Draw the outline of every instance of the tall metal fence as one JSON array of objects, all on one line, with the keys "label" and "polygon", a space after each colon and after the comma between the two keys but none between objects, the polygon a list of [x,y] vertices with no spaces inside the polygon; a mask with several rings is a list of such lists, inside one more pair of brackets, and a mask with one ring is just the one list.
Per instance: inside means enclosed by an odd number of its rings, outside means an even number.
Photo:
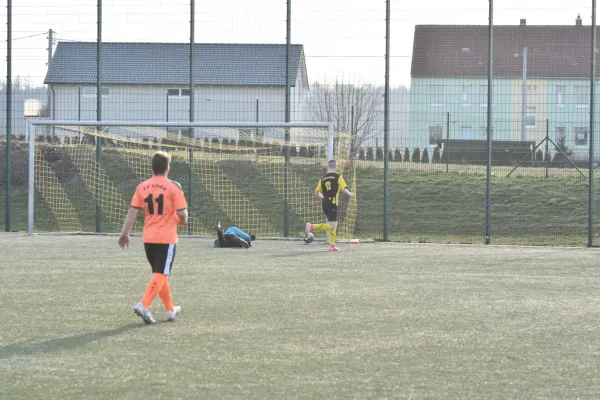
[{"label": "tall metal fence", "polygon": [[[576,0],[559,4],[533,0],[517,7],[513,3],[433,0],[417,3],[389,0],[348,2],[344,1],[238,0],[211,2],[149,0],[49,2],[3,0],[0,19],[7,21],[0,32],[1,83],[0,88],[0,222],[6,231],[27,229],[27,161],[13,146],[24,139],[27,118],[66,120],[282,122],[325,121],[352,138],[348,156],[356,169],[356,236],[395,241],[568,245],[592,246],[598,244],[600,221],[598,121],[596,17],[596,0]],[[262,132],[239,132],[256,139]],[[315,168],[315,182],[323,169]]]}]

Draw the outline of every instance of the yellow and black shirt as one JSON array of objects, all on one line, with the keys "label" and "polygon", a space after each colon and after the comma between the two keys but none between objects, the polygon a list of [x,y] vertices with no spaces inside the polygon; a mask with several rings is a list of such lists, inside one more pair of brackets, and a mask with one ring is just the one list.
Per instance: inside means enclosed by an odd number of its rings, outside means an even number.
[{"label": "yellow and black shirt", "polygon": [[323,176],[319,181],[315,190],[317,192],[321,192],[324,196],[323,202],[328,202],[332,204],[337,206],[338,204],[339,193],[347,187],[347,185],[344,179],[340,174],[334,172],[330,172]]}]

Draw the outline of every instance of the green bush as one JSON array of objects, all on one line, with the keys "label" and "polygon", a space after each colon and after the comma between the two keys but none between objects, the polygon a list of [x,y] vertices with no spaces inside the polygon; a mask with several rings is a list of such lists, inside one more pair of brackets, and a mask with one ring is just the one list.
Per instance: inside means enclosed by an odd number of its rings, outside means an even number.
[{"label": "green bush", "polygon": [[364,148],[361,147],[359,150],[358,159],[361,160],[365,160],[365,153]]},{"label": "green bush", "polygon": [[399,148],[396,148],[395,151],[394,161],[397,162],[401,162],[403,161],[401,152]]},{"label": "green bush", "polygon": [[415,163],[419,163],[420,161],[420,148],[418,147],[414,149],[411,161]]},{"label": "green bush", "polygon": [[428,150],[427,148],[424,148],[422,154],[421,162],[424,163],[429,163],[429,159]]},{"label": "green bush", "polygon": [[439,145],[434,148],[432,159],[432,163],[440,163],[441,159],[441,154]]}]

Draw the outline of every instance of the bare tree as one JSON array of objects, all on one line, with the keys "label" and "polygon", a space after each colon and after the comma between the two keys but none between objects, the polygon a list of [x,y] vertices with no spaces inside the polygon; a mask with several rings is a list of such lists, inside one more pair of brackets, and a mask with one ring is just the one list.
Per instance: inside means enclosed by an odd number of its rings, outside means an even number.
[{"label": "bare tree", "polygon": [[337,78],[333,84],[324,84],[317,82],[313,83],[311,90],[311,95],[308,105],[309,114],[312,119],[320,121],[332,122],[336,131],[349,134],[351,138],[350,145],[350,154],[355,157],[357,151],[364,142],[374,138],[378,135],[381,125],[383,106],[383,89],[373,85],[356,82],[346,83],[343,78]]}]

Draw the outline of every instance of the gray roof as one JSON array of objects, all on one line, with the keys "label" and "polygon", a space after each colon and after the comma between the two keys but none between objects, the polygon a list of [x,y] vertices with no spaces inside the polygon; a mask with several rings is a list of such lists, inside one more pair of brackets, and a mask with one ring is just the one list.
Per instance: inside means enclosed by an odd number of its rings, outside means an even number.
[{"label": "gray roof", "polygon": [[[202,85],[278,86],[285,86],[285,66],[286,44],[213,44],[197,43],[195,47],[195,84]],[[189,43],[119,43],[107,42],[102,44],[102,83],[109,85],[189,85]],[[61,42],[57,46],[44,82],[46,84],[96,84],[96,42]],[[290,84],[294,85],[300,67],[304,68],[303,45],[291,45],[290,58]]]}]

